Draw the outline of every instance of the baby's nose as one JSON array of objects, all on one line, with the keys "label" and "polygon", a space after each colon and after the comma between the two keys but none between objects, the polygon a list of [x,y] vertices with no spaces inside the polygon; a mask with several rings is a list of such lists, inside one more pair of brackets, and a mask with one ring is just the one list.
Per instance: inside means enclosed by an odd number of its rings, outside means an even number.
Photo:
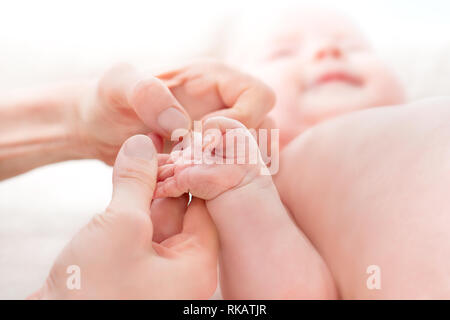
[{"label": "baby's nose", "polygon": [[317,60],[322,60],[328,58],[338,59],[342,58],[343,53],[339,46],[331,44],[327,44],[319,46],[314,54],[314,59]]}]

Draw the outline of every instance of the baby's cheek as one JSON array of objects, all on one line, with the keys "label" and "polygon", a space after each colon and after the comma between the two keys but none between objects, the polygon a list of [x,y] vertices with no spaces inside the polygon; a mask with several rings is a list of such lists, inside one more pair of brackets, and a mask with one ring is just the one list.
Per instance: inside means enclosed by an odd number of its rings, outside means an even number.
[{"label": "baby's cheek", "polygon": [[405,98],[403,86],[394,71],[392,70],[386,65],[375,55],[366,55],[356,59],[355,68],[359,70],[366,82],[367,96],[367,107],[375,107],[389,105],[400,104],[405,102]]},{"label": "baby's cheek", "polygon": [[388,71],[380,71],[381,74],[376,76],[376,95],[380,98],[379,105],[392,105],[401,104],[406,102],[404,89],[399,81],[393,73]]},{"label": "baby's cheek", "polygon": [[282,115],[286,116],[289,119],[295,118],[300,116],[300,106],[299,106],[302,94],[301,84],[298,84],[286,78],[287,79],[280,79],[280,81],[270,85],[274,91],[276,95],[276,103],[275,107],[272,112],[277,116]]}]

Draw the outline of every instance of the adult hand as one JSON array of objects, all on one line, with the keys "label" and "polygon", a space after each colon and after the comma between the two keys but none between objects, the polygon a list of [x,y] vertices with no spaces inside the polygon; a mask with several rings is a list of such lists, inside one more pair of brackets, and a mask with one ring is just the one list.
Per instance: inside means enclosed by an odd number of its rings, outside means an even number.
[{"label": "adult hand", "polygon": [[178,69],[157,75],[170,90],[194,120],[202,119],[213,116],[222,116],[237,120],[249,128],[257,128],[263,121],[268,113],[273,107],[275,103],[275,94],[267,85],[255,78],[219,62],[211,60],[203,60]]},{"label": "adult hand", "polygon": [[[193,199],[184,216],[181,233],[167,237],[160,230],[158,235],[160,243],[155,242],[154,228],[150,214],[150,206],[155,188],[158,162],[156,150],[149,138],[143,135],[137,135],[128,139],[120,150],[114,167],[112,200],[106,211],[95,216],[70,242],[63,250],[57,259],[44,286],[30,298],[83,299],[207,299],[214,293],[217,283],[217,265],[218,243],[216,231],[202,200]],[[67,282],[70,275],[66,272],[71,265],[80,271],[80,289],[68,289]],[[160,209],[165,205],[159,203]]]},{"label": "adult hand", "polygon": [[80,118],[79,131],[81,145],[89,146],[85,152],[93,157],[112,165],[120,147],[126,139],[135,134],[145,134],[152,133],[150,136],[159,151],[162,147],[161,137],[169,138],[173,130],[180,128],[189,129],[191,124],[191,120],[188,114],[164,84],[155,77],[142,74],[129,65],[123,64],[112,68],[102,77],[98,83],[88,89],[88,93],[78,102]]},{"label": "adult hand", "polygon": [[128,65],[120,65],[107,72],[95,86],[90,87],[89,92],[79,103],[80,124],[78,129],[81,141],[80,145],[89,146],[85,152],[91,157],[98,158],[111,165],[121,145],[129,137],[135,134],[149,134],[159,151],[162,147],[161,137],[169,139],[175,129],[190,129],[191,121],[214,115],[221,115],[238,120],[250,128],[256,128],[264,119],[275,103],[274,95],[270,88],[254,78],[217,62],[204,61],[158,75],[156,77],[143,75]]}]

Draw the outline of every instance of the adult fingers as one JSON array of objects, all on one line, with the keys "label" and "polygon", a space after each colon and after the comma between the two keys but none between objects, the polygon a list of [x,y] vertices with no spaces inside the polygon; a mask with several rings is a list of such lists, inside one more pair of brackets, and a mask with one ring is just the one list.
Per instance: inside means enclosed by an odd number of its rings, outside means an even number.
[{"label": "adult fingers", "polygon": [[134,229],[139,228],[139,224],[144,223],[149,223],[150,225],[147,231],[147,235],[151,240],[152,232],[151,222],[149,218],[149,210],[153,195],[156,183],[157,169],[157,154],[154,146],[150,138],[144,135],[137,135],[128,139],[123,145],[119,152],[114,166],[113,179],[113,196],[107,212],[120,217],[119,221],[122,223],[124,228]]},{"label": "adult fingers", "polygon": [[230,108],[220,110],[210,114],[205,117],[222,116],[238,120],[249,128],[257,128],[267,114],[275,105],[275,95],[272,89],[260,81],[252,77],[229,68],[225,76],[221,77],[218,83],[218,90],[226,106],[229,106]]},{"label": "adult fingers", "polygon": [[217,232],[216,228],[207,210],[204,200],[193,197],[191,202],[188,207],[184,219],[181,233],[167,239],[161,243],[161,245],[174,251],[182,254],[189,259],[201,259],[215,265],[217,261],[219,244]]},{"label": "adult fingers", "polygon": [[151,130],[166,138],[170,138],[173,131],[177,129],[189,129],[191,122],[190,117],[171,92],[163,82],[155,77],[142,74],[129,65],[125,64],[114,67],[108,71],[99,83],[100,96],[112,105],[116,106],[121,111],[126,114],[128,108],[134,111],[145,125]]},{"label": "adult fingers", "polygon": [[182,230],[183,221],[187,207],[188,201],[188,195],[177,198],[171,198],[155,199],[151,206],[151,219],[153,223],[154,230],[153,235],[153,241],[159,243],[172,236],[181,232]]}]

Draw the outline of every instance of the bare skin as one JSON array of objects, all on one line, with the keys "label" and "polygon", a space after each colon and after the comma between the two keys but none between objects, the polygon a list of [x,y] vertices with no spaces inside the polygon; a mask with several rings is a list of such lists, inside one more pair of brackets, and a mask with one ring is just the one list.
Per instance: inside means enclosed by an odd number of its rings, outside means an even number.
[{"label": "bare skin", "polygon": [[[204,155],[209,156],[212,150],[225,163],[190,163],[185,159],[191,159],[193,149],[188,147],[181,152],[183,156],[168,159],[166,163],[160,166],[159,180],[154,197],[177,197],[189,191],[195,197],[205,200],[209,212],[217,228],[221,247],[220,254],[220,273],[222,294],[225,299],[331,299],[336,298],[334,283],[326,266],[311,244],[291,219],[283,205],[270,175],[265,175],[260,172],[265,166],[260,155],[255,141],[249,131],[239,122],[224,117],[214,117],[204,121],[204,140],[207,141],[208,131],[214,128],[220,130],[211,148]],[[252,151],[248,152],[242,164],[237,163],[237,152],[232,152],[242,147],[244,151],[246,146],[258,154],[258,161],[252,165],[247,159]],[[245,137],[249,140],[238,140],[237,145],[229,144],[229,136]]]},{"label": "bare skin", "polygon": [[[450,155],[450,99],[434,99],[403,106],[362,111],[327,122],[308,131],[289,144],[282,153],[280,171],[274,180],[282,199],[293,215],[297,223],[316,248],[327,264],[335,280],[340,297],[344,299],[448,299],[450,295],[450,262],[448,258],[450,238],[448,231],[450,220],[447,186],[450,182],[450,170],[448,159]],[[369,290],[365,284],[369,275],[365,271],[369,265],[378,265],[381,271],[381,290]]]},{"label": "bare skin", "polygon": [[0,98],[0,180],[20,174],[40,166],[67,160],[80,159],[98,159],[112,166],[119,150],[125,140],[134,134],[146,134],[150,136],[158,150],[162,150],[163,144],[162,138],[170,140],[172,132],[177,129],[190,129],[192,121],[213,115],[222,115],[240,120],[250,127],[258,126],[274,105],[274,95],[270,88],[255,78],[214,61],[201,61],[179,69],[171,70],[159,75],[144,75],[129,65],[118,65],[107,72],[97,81],[87,81],[27,90],[18,90]]},{"label": "bare skin", "polygon": [[[153,144],[140,136],[138,150],[163,150],[163,138],[169,139],[175,129],[189,129],[192,120],[219,114],[237,118],[250,126],[264,122],[264,117],[274,104],[274,93],[259,80],[216,62],[204,61],[154,76],[143,75],[129,65],[120,65],[110,69],[99,81],[75,83],[20,91],[0,97],[0,180],[20,174],[41,166],[61,161],[77,159],[98,159],[108,164],[113,164],[122,145],[131,135],[144,134],[152,139]],[[137,207],[134,195],[127,197],[126,190],[115,193],[112,203],[105,212],[96,216],[68,245],[56,262],[45,285],[31,298],[170,298],[175,299],[210,298],[216,287],[216,262],[217,251],[214,227],[210,221],[203,201],[196,199],[187,207],[187,196],[152,200],[154,174],[151,160],[148,168],[143,168],[142,159],[135,161],[122,155],[115,167],[115,188],[122,180],[132,180],[131,188],[141,195],[141,207]],[[82,292],[69,292],[65,286],[67,265],[78,264],[88,273],[87,285]],[[121,195],[120,208],[117,208],[117,194]],[[131,276],[138,270],[139,277]],[[109,265],[115,260],[115,268]],[[124,277],[116,281],[119,274]]]},{"label": "bare skin", "polygon": [[[449,222],[446,189],[449,171],[445,161],[450,133],[448,129],[449,101],[422,102],[415,106],[404,106],[360,112],[334,120],[328,120],[343,113],[380,106],[401,104],[404,99],[402,89],[390,70],[385,67],[353,26],[329,16],[325,19],[294,19],[302,25],[286,24],[294,28],[276,35],[269,51],[255,67],[256,72],[275,89],[279,102],[273,113],[282,131],[282,145],[288,144],[281,157],[280,173],[275,178],[276,190],[270,179],[256,176],[251,168],[233,167],[224,170],[213,167],[167,165],[165,177],[157,189],[157,196],[179,196],[189,191],[203,199],[218,229],[222,250],[220,254],[223,293],[226,298],[340,298],[348,299],[383,298],[449,298],[447,227]],[[95,157],[111,164],[124,140],[131,134],[153,132],[167,137],[168,131],[163,131],[147,109],[138,107],[140,99],[147,101],[148,94],[123,79],[123,71],[113,72],[83,100],[81,112],[47,112],[57,117],[42,117],[45,123],[56,124],[49,132],[57,138],[47,145],[51,148],[31,148],[19,155],[32,163],[20,163],[8,147],[17,145],[17,141],[6,141],[0,171],[17,174],[43,164],[79,157]],[[214,111],[240,120],[251,127],[258,125],[273,105],[274,97],[268,88],[252,78],[230,70],[222,65],[199,64],[159,75],[154,102],[163,109],[169,105],[197,120]],[[156,228],[152,241],[159,243],[179,232],[184,211],[176,210],[174,224],[160,223],[168,229]],[[368,290],[366,268],[376,264],[381,270],[382,290]],[[80,115],[92,135],[74,134],[80,127],[66,127],[62,120],[71,119],[71,114]],[[195,297],[204,297],[212,290],[208,286],[191,291]],[[114,289],[92,281],[92,286],[104,289],[104,296],[113,296]],[[119,126],[105,106],[120,114],[117,119],[130,121]],[[175,283],[169,285],[181,289],[175,297],[188,297],[186,288]],[[21,114],[12,114],[8,129],[13,130]],[[86,145],[98,147],[74,155],[73,150]],[[153,253],[135,265],[145,265],[154,257]],[[154,297],[148,292],[136,290],[128,294],[142,293],[141,297]],[[125,265],[117,272],[126,273],[135,266]],[[67,250],[63,255],[63,261],[73,260]],[[110,256],[123,260],[123,251]],[[179,204],[182,209],[186,199],[179,199]],[[101,90],[102,84],[113,90]],[[103,241],[108,252],[109,241]],[[322,125],[308,129],[326,120]],[[289,212],[299,228],[291,220]]]},{"label": "bare skin", "polygon": [[[261,79],[275,91],[277,99],[275,107],[270,114],[280,129],[280,143],[282,147],[307,129],[324,121],[349,112],[370,108],[405,103],[405,97],[402,86],[395,74],[382,60],[356,24],[346,16],[329,10],[317,9],[287,10],[279,14],[272,14],[262,23],[267,26],[256,45],[251,46],[244,42],[240,45],[231,45],[230,60]],[[238,57],[233,59],[233,54]]]},{"label": "bare skin", "polygon": [[[158,167],[156,150],[149,138],[144,135],[136,135],[127,140],[119,152],[114,168],[112,200],[105,212],[95,215],[89,224],[80,230],[62,251],[56,260],[43,287],[31,296],[30,299],[208,299],[213,293],[217,284],[217,265],[218,243],[215,227],[202,200],[194,198],[180,221],[180,230],[165,238],[162,231],[159,236],[160,242],[154,241],[154,229],[150,207],[155,187]],[[80,290],[71,290],[67,285],[68,275],[66,271],[69,266],[78,266],[80,271]]]}]

